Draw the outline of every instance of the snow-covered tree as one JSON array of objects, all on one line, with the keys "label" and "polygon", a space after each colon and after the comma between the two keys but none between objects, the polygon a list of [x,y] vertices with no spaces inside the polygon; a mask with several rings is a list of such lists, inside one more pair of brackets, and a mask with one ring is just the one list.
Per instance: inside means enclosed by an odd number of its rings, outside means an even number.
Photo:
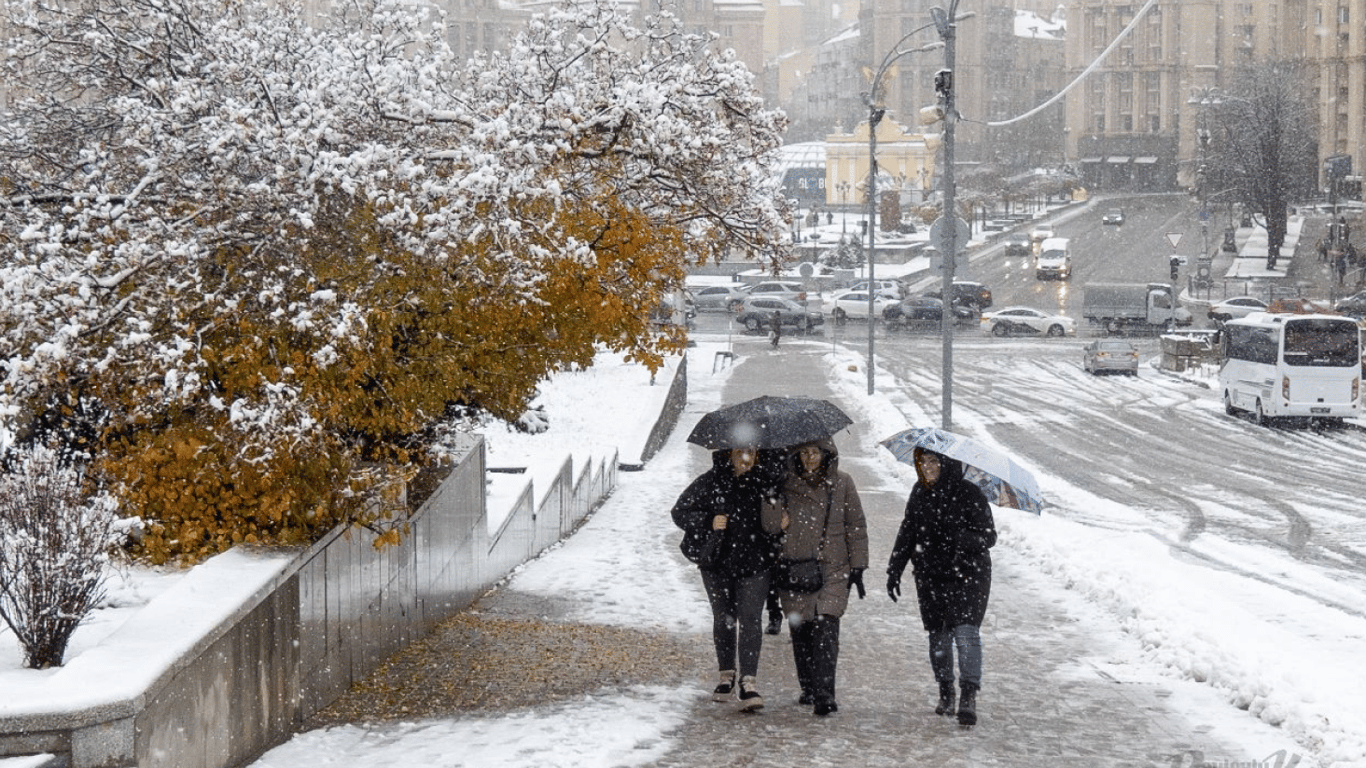
[{"label": "snow-covered tree", "polygon": [[292,4],[238,0],[5,0],[10,111],[0,121],[0,358],[0,416],[21,440],[38,434],[85,435],[125,503],[149,521],[148,552],[153,558],[206,554],[238,541],[301,541],[372,504],[371,493],[423,460],[421,432],[456,407],[515,419],[545,375],[564,366],[588,364],[601,344],[654,363],[682,339],[652,330],[647,316],[663,289],[681,281],[685,265],[737,249],[759,259],[779,259],[788,212],[769,166],[783,127],[782,115],[765,109],[744,66],[661,17],[634,28],[609,1],[581,0],[535,17],[505,52],[458,63],[443,41],[443,22],[422,4],[371,0],[340,2],[331,23],[309,27]]},{"label": "snow-covered tree", "polygon": [[61,450],[36,444],[9,453],[0,464],[0,617],[11,629],[23,648],[26,666],[39,669],[62,665],[71,635],[103,598],[109,556],[116,543],[115,502],[111,496],[88,488],[83,468]]},{"label": "snow-covered tree", "polygon": [[[1302,67],[1294,62],[1253,62],[1244,64],[1233,73],[1229,93],[1220,98],[1213,114],[1218,128],[1210,141],[1206,185],[1217,187],[1205,193],[1238,200],[1248,209],[1260,214],[1268,233],[1269,265],[1274,265],[1287,231],[1289,204],[1313,191],[1317,148],[1312,127],[1315,117],[1308,100],[1306,79]],[[1226,184],[1231,189],[1216,189]]]}]

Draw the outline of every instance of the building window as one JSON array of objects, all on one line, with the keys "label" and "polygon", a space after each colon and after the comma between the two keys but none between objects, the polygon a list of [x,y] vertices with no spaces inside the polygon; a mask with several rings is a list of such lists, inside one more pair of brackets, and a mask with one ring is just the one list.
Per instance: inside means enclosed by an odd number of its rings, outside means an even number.
[{"label": "building window", "polygon": [[1350,17],[1349,8],[1346,6],[1338,6],[1338,24],[1346,24],[1350,23]]}]

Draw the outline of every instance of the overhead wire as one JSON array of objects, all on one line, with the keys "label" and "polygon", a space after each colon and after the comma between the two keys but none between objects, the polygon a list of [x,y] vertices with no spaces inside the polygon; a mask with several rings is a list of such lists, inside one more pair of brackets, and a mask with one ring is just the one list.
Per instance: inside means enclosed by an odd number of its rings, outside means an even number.
[{"label": "overhead wire", "polygon": [[962,121],[984,124],[990,127],[1006,126],[1029,118],[1046,109],[1061,99],[1073,88],[1100,65],[1105,59],[1125,38],[1129,36],[1148,11],[1157,4],[1159,0],[1148,0],[1125,28],[1081,73],[1056,94],[1038,106],[1016,117],[997,121],[982,121],[959,117]]}]

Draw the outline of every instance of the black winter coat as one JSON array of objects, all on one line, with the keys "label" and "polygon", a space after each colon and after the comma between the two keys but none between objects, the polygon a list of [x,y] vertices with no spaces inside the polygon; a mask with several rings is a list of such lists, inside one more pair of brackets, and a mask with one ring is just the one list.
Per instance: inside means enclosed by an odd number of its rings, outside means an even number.
[{"label": "black winter coat", "polygon": [[942,630],[965,624],[980,626],[984,618],[989,598],[991,579],[991,561],[989,550],[996,543],[997,535],[987,498],[981,489],[964,478],[961,462],[941,456],[941,476],[932,486],[922,479],[912,489],[889,561],[888,573],[899,579],[908,562],[912,565],[922,621],[926,631]]},{"label": "black winter coat", "polygon": [[711,571],[732,578],[748,577],[771,569],[776,562],[781,543],[781,526],[777,524],[766,531],[761,514],[763,499],[774,496],[781,478],[782,457],[768,451],[760,451],[758,462],[750,471],[738,477],[733,474],[728,450],[713,451],[713,467],[695,479],[680,495],[671,512],[674,523],[685,532],[681,548],[691,560],[711,533],[713,517],[724,514],[728,516],[727,527],[719,532],[721,543]]}]

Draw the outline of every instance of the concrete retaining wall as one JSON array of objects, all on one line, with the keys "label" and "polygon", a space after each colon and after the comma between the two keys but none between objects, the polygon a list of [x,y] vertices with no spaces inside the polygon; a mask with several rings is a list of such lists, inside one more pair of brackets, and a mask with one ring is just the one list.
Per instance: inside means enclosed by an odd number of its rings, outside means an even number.
[{"label": "concrete retaining wall", "polygon": [[[193,643],[193,650],[158,673],[141,693],[105,702],[83,701],[78,710],[0,717],[0,757],[46,753],[54,756],[48,765],[77,768],[229,768],[243,764],[290,737],[306,717],[322,709],[402,647],[430,632],[437,623],[462,610],[515,567],[571,532],[616,487],[617,456],[598,457],[574,472],[568,458],[548,489],[535,489],[542,502],[537,507],[529,487],[498,530],[490,535],[485,504],[485,458],[482,438],[478,438],[414,515],[411,531],[399,545],[374,549],[370,533],[343,527],[289,559],[226,619]],[[661,412],[655,431],[667,436],[682,408],[681,400]],[[686,367],[678,367],[669,398],[686,398]],[[196,570],[213,571],[213,560]]]}]

